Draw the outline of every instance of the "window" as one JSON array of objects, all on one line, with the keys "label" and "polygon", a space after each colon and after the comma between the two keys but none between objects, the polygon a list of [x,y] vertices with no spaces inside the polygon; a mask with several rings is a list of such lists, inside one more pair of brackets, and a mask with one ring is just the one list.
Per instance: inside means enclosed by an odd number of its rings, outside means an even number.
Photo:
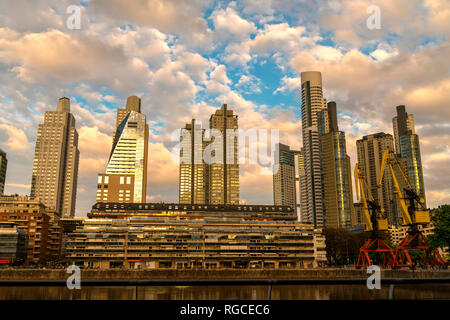
[{"label": "window", "polygon": [[109,183],[109,176],[105,176],[104,179],[104,183],[107,184]]},{"label": "window", "polygon": [[127,184],[131,184],[131,177],[127,177]]},{"label": "window", "polygon": [[98,177],[98,184],[101,184],[102,182],[102,177],[100,174]]},{"label": "window", "polygon": [[120,178],[120,184],[124,184],[124,178],[122,175]]}]

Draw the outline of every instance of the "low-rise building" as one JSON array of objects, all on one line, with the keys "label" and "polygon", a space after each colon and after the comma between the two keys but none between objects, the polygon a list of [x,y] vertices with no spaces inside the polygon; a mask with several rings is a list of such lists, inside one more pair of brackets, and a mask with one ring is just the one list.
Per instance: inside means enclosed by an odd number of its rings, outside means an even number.
[{"label": "low-rise building", "polygon": [[27,254],[27,241],[28,243],[27,235],[25,231],[19,229],[16,223],[10,222],[0,221],[0,265],[8,265],[12,263],[21,264],[25,262]]},{"label": "low-rise building", "polygon": [[116,267],[133,268],[290,268],[315,267],[323,259],[324,239],[319,231],[314,231],[313,225],[298,223],[295,208],[279,206],[211,205],[160,204],[117,204],[97,203],[83,224],[67,235],[66,256],[69,263],[74,263],[81,266],[95,268],[112,268]]},{"label": "low-rise building", "polygon": [[29,199],[28,196],[10,195],[0,196],[0,221],[4,221],[13,222],[17,224],[18,229],[25,231],[28,237],[27,258],[25,263],[31,263],[42,264],[50,260],[59,259],[61,254],[62,227],[58,216],[53,213],[47,211],[47,209],[42,203],[39,198]]}]

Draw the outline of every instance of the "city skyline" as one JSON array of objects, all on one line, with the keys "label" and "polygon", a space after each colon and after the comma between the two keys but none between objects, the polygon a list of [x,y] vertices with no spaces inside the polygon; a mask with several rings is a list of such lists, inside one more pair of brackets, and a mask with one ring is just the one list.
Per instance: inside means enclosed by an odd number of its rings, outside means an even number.
[{"label": "city skyline", "polygon": [[[239,152],[237,144],[239,138],[234,131],[238,129],[237,115],[227,108],[227,103],[210,116],[210,130],[220,130],[218,137],[208,131],[213,138],[205,136],[205,130],[193,120],[180,130],[180,173],[178,182],[179,204],[239,204],[239,202],[222,202],[218,197],[226,198],[226,192],[217,191],[216,199],[212,198],[210,185],[220,180],[219,187],[226,184],[227,179],[223,177],[216,181],[210,177],[215,166],[221,169],[215,174],[223,174],[223,163],[232,168],[237,168],[237,193],[239,197]],[[116,130],[112,138],[113,145],[105,173],[98,173],[97,202],[145,203],[142,196],[146,194],[146,181],[142,179],[147,175],[148,149],[148,125],[141,111],[141,99],[136,96],[128,96],[125,109],[117,109]],[[323,180],[320,186],[325,208],[332,208],[324,211],[324,226],[328,226],[329,218],[332,226],[349,228],[354,222],[353,201],[354,203],[350,158],[346,153],[345,132],[339,130],[338,125],[336,103],[320,97],[321,110],[316,112],[317,133],[319,140],[320,168]],[[368,184],[379,203],[386,211],[390,224],[399,224],[398,203],[393,204],[393,187],[389,172],[381,190],[377,186],[382,153],[388,148],[395,151],[394,144],[402,146],[402,155],[398,154],[400,163],[407,176],[417,175],[417,168],[408,166],[410,162],[418,163],[421,170],[420,146],[415,132],[413,115],[405,112],[405,105],[396,106],[397,114],[392,120],[394,135],[382,132],[365,135],[355,142],[358,150],[357,160],[363,172],[368,171]],[[300,198],[300,209],[297,213],[301,223],[311,223],[320,228],[315,221],[310,221],[301,208],[302,201],[309,193],[305,187],[297,188],[297,181],[302,179],[302,174],[295,175],[305,170],[303,165],[294,160],[296,154],[304,155],[303,151],[289,150],[289,146],[277,142],[273,155],[273,203],[261,203],[288,206],[296,210],[296,197]],[[68,174],[68,178],[74,176],[75,186],[71,186],[70,193],[76,195],[77,167],[79,153],[73,116],[70,112],[70,99],[64,97],[59,99],[56,111],[47,111],[46,122],[39,125],[38,139],[45,138],[44,143],[51,145],[45,148],[51,151],[61,143],[54,131],[62,118],[69,116],[68,124],[61,127],[61,137],[68,142],[67,152],[62,148],[63,157],[57,163],[69,160],[69,170],[75,170]],[[402,138],[414,136],[413,146],[420,150],[412,162],[409,155],[405,154],[405,143]],[[196,166],[200,163],[201,168],[200,183],[202,188],[191,193],[192,186],[188,176],[196,176],[194,185],[198,185],[197,169],[191,172],[192,165]],[[50,196],[39,197],[50,210],[54,210],[62,216],[71,217],[70,213],[64,214],[50,204],[45,204]],[[228,138],[234,146],[233,161],[228,165],[230,156],[224,148],[229,145]],[[123,163],[123,157],[128,158],[129,152],[133,152],[133,164]],[[35,159],[45,158],[46,154],[41,155],[40,147],[36,146]],[[61,198],[61,207],[67,191],[57,196]],[[75,148],[76,155],[72,161],[71,148]],[[38,197],[31,188],[30,199]],[[399,130],[402,116],[403,112],[404,128]],[[306,72],[313,75],[321,77],[320,72]],[[141,178],[141,183],[135,184],[136,176]],[[187,157],[181,150],[191,150]],[[33,174],[40,167],[34,165]],[[182,171],[187,169],[190,172],[186,175]],[[66,190],[63,182],[60,190]],[[231,181],[236,180],[231,172]],[[136,142],[142,144],[136,149]],[[337,190],[333,187],[337,181]],[[208,154],[211,159],[204,159]],[[1,157],[6,158],[4,151]],[[130,143],[134,144],[130,150]],[[127,140],[121,143],[121,139]]]},{"label": "city skyline", "polygon": [[[239,3],[218,1],[214,5],[194,2],[183,7],[189,18],[179,19],[180,10],[169,1],[162,6],[167,21],[179,21],[170,28],[160,20],[149,17],[142,20],[137,13],[145,11],[140,6],[123,8],[124,20],[117,24],[110,20],[117,15],[98,0],[83,4],[81,30],[68,30],[65,25],[67,1],[52,5],[52,18],[38,19],[51,6],[43,2],[30,9],[17,1],[6,6],[21,8],[17,11],[1,7],[0,12],[9,12],[8,17],[0,15],[3,22],[0,65],[4,71],[0,79],[0,146],[8,155],[5,193],[28,194],[30,188],[32,159],[38,124],[43,122],[44,111],[54,109],[55,98],[69,96],[80,139],[80,165],[77,206],[77,216],[85,215],[95,201],[96,175],[104,170],[111,148],[112,133],[115,129],[115,112],[125,104],[126,97],[131,94],[141,97],[151,132],[149,139],[149,165],[147,201],[175,202],[178,196],[178,165],[171,160],[170,151],[176,140],[170,137],[174,129],[181,128],[193,118],[205,119],[223,103],[227,103],[239,116],[239,128],[279,128],[281,141],[297,151],[301,146],[300,101],[298,93],[300,72],[311,70],[323,72],[324,97],[337,102],[339,127],[345,133],[352,169],[356,160],[356,139],[378,132],[392,133],[392,122],[397,105],[406,105],[408,113],[414,114],[415,128],[420,140],[427,205],[431,207],[450,201],[449,184],[440,177],[449,174],[450,167],[447,100],[449,79],[448,68],[449,45],[443,40],[449,32],[437,15],[442,7],[418,3],[410,4],[422,20],[428,22],[429,28],[419,31],[410,25],[413,15],[404,4],[380,4],[383,14],[381,30],[369,30],[365,26],[369,1],[353,6],[341,4],[333,9],[325,4],[297,5],[267,1],[264,6],[252,6],[250,0]],[[260,167],[253,165],[241,166],[240,199],[249,203],[272,203],[272,176],[260,174]],[[315,29],[307,22],[344,15],[350,18],[341,24],[325,25]],[[23,25],[15,23],[24,19],[30,23]],[[395,29],[395,38],[388,34]]]}]

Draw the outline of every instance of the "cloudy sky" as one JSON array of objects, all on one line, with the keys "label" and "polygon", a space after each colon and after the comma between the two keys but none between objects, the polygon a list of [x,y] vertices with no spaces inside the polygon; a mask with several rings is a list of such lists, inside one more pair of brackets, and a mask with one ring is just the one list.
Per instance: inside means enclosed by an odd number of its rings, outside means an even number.
[{"label": "cloudy sky", "polygon": [[[430,207],[450,202],[450,2],[446,0],[363,0],[339,1],[263,0],[225,1],[203,0],[94,0],[84,1],[68,0],[48,1],[2,0],[0,4],[0,147],[9,154],[6,193],[29,194],[36,132],[46,110],[55,110],[58,97],[69,96],[79,135],[80,162],[77,203],[77,216],[84,216],[95,201],[96,175],[105,169],[115,123],[115,110],[124,106],[127,95],[139,95],[150,127],[148,191],[147,201],[176,202],[178,197],[178,165],[172,161],[171,151],[174,145],[173,132],[195,117],[206,126],[210,114],[223,103],[227,103],[239,116],[240,127],[244,129],[272,128],[280,130],[280,140],[295,149],[301,147],[299,72],[311,70],[322,71],[325,98],[337,101],[340,129],[346,132],[348,153],[355,163],[355,140],[364,135],[381,131],[391,133],[396,104],[405,104],[408,112],[415,115],[416,130],[420,137],[427,199]],[[241,200],[246,203],[272,203],[272,176],[262,174],[258,165],[247,164],[240,167]],[[77,4],[81,9],[81,29],[69,29],[67,7]],[[372,12],[366,12],[369,5],[378,5],[381,15],[381,29],[368,29],[366,22]]]}]

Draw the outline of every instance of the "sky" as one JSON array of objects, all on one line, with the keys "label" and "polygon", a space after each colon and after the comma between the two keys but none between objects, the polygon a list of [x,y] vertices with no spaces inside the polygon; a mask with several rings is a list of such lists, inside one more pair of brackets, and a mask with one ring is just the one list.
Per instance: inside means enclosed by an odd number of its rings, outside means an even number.
[{"label": "sky", "polygon": [[[245,130],[278,129],[280,141],[298,150],[301,146],[301,124],[300,73],[304,71],[321,71],[325,99],[337,102],[339,129],[346,133],[347,151],[354,167],[356,160],[356,140],[364,135],[380,132],[392,133],[392,120],[397,105],[405,104],[408,113],[414,114],[416,131],[420,138],[427,203],[430,208],[450,201],[450,2],[446,0],[362,0],[340,1],[264,0],[225,1],[211,0],[88,0],[84,1],[68,0],[48,1],[2,0],[0,4],[0,148],[7,152],[8,164],[5,193],[29,194],[37,128],[46,110],[55,110],[59,97],[69,96],[79,135],[80,156],[76,216],[85,216],[95,202],[97,173],[104,172],[110,150],[117,108],[124,108],[127,96],[136,95],[142,98],[142,109],[150,127],[147,201],[178,202],[178,166],[170,154],[178,142],[174,133],[193,118],[207,126],[210,115],[225,102],[239,117],[239,127]],[[240,167],[241,203],[272,204],[272,176],[261,173],[259,164],[245,164]],[[73,11],[66,11],[71,4],[80,7],[80,29],[69,28]],[[379,7],[380,29],[368,28],[367,20],[373,15],[372,5]]]}]

